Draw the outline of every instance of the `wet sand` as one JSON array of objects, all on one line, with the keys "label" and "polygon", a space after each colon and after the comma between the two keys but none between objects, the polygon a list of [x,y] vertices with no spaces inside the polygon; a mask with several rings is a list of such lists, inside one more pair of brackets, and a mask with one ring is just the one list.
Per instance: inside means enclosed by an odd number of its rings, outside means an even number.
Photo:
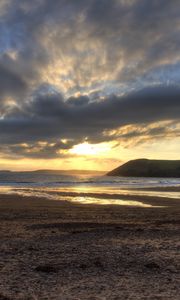
[{"label": "wet sand", "polygon": [[89,299],[115,300],[134,299],[151,299],[174,300],[179,299],[180,291],[180,243],[179,239],[180,225],[180,200],[142,196],[133,196],[133,199],[154,206],[148,208],[129,206],[107,205],[92,205],[77,204],[64,201],[54,201],[41,198],[25,197],[14,195],[0,195],[0,253],[1,257],[0,264],[0,300],[50,299],[54,300]]}]

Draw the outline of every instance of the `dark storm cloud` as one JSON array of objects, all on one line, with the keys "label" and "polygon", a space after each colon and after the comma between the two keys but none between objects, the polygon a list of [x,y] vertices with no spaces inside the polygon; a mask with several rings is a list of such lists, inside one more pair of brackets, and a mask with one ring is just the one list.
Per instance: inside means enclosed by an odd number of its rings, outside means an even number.
[{"label": "dark storm cloud", "polygon": [[6,66],[0,59],[0,101],[2,101],[3,100],[5,96],[22,96],[22,95],[25,91],[27,86],[25,82],[18,73],[17,73],[8,66]]},{"label": "dark storm cloud", "polygon": [[[103,100],[94,102],[82,101],[82,97],[80,97],[81,102],[77,105],[72,104],[72,99],[64,101],[61,95],[56,95],[42,96],[34,99],[30,102],[24,104],[18,112],[13,110],[0,120],[0,136],[1,144],[8,145],[17,149],[28,156],[39,156],[38,152],[46,156],[55,155],[58,150],[69,149],[76,144],[84,141],[85,139],[91,142],[97,142],[113,140],[114,136],[109,137],[104,132],[122,127],[126,125],[141,125],[143,127],[154,122],[173,120],[179,123],[180,115],[180,87],[161,87],[148,88],[122,97],[112,96]],[[24,144],[36,146],[40,150],[31,153],[31,147],[28,149],[18,145]],[[46,141],[46,145],[39,148],[38,143]],[[154,130],[153,135],[159,135],[158,129]],[[68,142],[62,142],[65,138]],[[149,136],[153,133],[149,131]],[[131,137],[126,136],[127,139]]]},{"label": "dark storm cloud", "polygon": [[15,144],[10,146],[8,145],[2,145],[0,146],[0,150],[4,155],[7,158],[15,159],[24,157],[29,158],[43,159],[46,158],[60,158],[69,157],[71,156],[66,153],[65,155],[62,151],[63,150],[69,150],[74,144],[74,142],[69,141],[66,143],[59,141],[60,142],[48,144],[48,142],[42,143],[32,143],[25,145],[27,144]]}]

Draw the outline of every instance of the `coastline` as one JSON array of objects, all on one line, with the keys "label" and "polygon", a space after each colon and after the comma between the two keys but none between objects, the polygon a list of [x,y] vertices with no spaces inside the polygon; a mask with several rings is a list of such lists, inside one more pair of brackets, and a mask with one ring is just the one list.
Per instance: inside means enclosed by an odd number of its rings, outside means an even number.
[{"label": "coastline", "polygon": [[[180,289],[178,284],[180,267],[179,247],[180,205],[180,200],[152,197],[144,197],[145,202],[153,205],[160,206],[164,203],[164,207],[151,207],[147,208],[131,206],[113,205],[106,205],[71,203],[67,201],[57,201],[34,197],[23,197],[19,195],[0,195],[1,233],[1,242],[0,246],[1,254],[0,276],[1,280],[0,287],[0,299],[20,300],[33,299],[60,299],[64,300],[87,299],[150,299],[175,300],[179,298]],[[133,196],[136,201],[143,197]]]}]

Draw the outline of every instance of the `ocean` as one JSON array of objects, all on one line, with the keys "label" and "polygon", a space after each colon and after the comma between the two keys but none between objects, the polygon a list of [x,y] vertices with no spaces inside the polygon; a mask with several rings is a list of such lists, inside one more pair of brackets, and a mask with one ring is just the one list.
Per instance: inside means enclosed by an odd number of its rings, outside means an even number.
[{"label": "ocean", "polygon": [[144,206],[144,203],[134,200],[135,196],[146,196],[153,197],[151,196],[180,199],[180,178],[151,178],[119,177],[100,176],[78,175],[73,176],[67,175],[63,175],[51,172],[0,172],[0,194],[19,194],[25,196],[43,197],[54,200],[64,200],[86,204],[96,203],[101,204],[110,204],[127,205]]}]

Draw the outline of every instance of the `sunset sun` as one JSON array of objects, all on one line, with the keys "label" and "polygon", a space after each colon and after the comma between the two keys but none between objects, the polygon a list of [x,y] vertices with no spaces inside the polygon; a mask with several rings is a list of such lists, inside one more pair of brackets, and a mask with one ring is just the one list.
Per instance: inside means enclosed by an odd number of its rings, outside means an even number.
[{"label": "sunset sun", "polygon": [[83,155],[87,156],[91,155],[95,155],[108,152],[110,149],[110,147],[106,144],[89,144],[88,142],[84,142],[84,143],[76,145],[70,150],[70,153],[78,155]]}]

